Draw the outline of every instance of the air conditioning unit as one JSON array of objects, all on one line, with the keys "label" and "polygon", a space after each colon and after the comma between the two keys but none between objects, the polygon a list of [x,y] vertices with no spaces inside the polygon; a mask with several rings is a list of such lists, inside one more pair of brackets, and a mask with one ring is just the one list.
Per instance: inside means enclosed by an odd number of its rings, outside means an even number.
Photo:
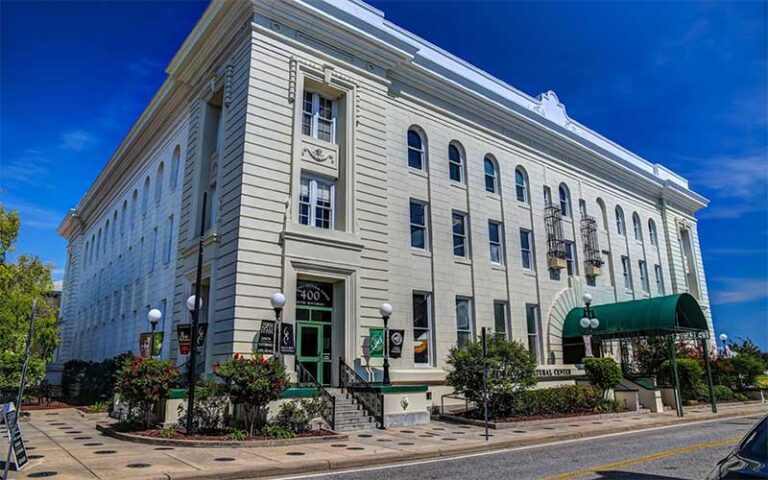
[{"label": "air conditioning unit", "polygon": [[567,268],[567,259],[554,256],[548,257],[548,268],[554,270],[558,270]]},{"label": "air conditioning unit", "polygon": [[593,265],[586,265],[585,268],[585,275],[588,277],[593,277],[600,276],[601,274],[601,267]]}]

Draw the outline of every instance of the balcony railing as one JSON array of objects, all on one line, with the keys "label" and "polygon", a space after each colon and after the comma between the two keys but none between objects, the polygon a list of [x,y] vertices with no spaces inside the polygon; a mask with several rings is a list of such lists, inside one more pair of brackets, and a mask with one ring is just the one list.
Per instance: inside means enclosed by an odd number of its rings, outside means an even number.
[{"label": "balcony railing", "polygon": [[373,387],[359,375],[340,358],[339,361],[339,372],[340,386],[348,391],[365,409],[369,415],[373,416],[380,429],[384,429],[384,398],[382,393]]}]

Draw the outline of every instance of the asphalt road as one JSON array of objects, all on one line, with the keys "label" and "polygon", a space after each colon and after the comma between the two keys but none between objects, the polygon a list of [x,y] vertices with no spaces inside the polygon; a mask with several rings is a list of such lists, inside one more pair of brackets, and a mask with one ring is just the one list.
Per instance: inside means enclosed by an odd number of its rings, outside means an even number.
[{"label": "asphalt road", "polygon": [[726,455],[732,447],[761,416],[753,416],[698,423],[634,433],[579,440],[552,445],[508,450],[499,452],[385,467],[323,474],[286,477],[291,479],[344,480],[459,480],[544,479],[551,480],[572,479],[703,480],[717,461]]}]

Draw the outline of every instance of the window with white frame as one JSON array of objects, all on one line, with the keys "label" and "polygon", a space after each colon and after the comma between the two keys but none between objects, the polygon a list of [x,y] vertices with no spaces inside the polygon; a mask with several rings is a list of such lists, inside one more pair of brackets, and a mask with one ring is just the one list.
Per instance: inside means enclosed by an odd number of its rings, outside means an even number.
[{"label": "window with white frame", "polygon": [[498,265],[504,265],[503,235],[503,225],[501,222],[489,220],[488,225],[490,256],[491,262]]},{"label": "window with white frame", "polygon": [[333,228],[334,222],[335,182],[331,180],[322,179],[314,176],[302,175],[299,202],[299,224],[306,225],[327,229]]},{"label": "window with white frame", "polygon": [[567,275],[570,276],[574,276],[577,274],[576,269],[576,251],[574,242],[570,241],[564,241],[564,244],[566,257]]},{"label": "window with white frame", "polygon": [[162,201],[163,188],[164,168],[164,164],[165,163],[161,162],[157,170],[156,176],[156,180],[154,196],[155,203]]},{"label": "window with white frame", "polygon": [[484,158],[484,168],[485,188],[487,192],[492,193],[499,193],[499,189],[498,174],[495,161],[489,155]]},{"label": "window with white frame", "polygon": [[567,187],[563,183],[559,187],[559,202],[561,215],[564,217],[571,217],[571,205],[570,194]]},{"label": "window with white frame", "polygon": [[632,290],[631,270],[629,257],[625,256],[621,256],[623,282],[625,290],[630,291]]},{"label": "window with white frame", "polygon": [[412,199],[410,201],[410,231],[411,247],[423,250],[428,250],[428,240],[427,203]]},{"label": "window with white frame", "polygon": [[539,338],[539,332],[540,332],[538,316],[538,306],[533,304],[526,304],[526,323],[527,329],[528,349],[530,354],[531,354],[538,364],[542,363],[542,355]]},{"label": "window with white frame", "polygon": [[626,229],[624,216],[623,211],[618,205],[615,210],[616,223],[617,229],[617,234],[624,236],[626,233]]},{"label": "window with white frame", "polygon": [[648,293],[649,291],[649,282],[647,269],[647,265],[645,261],[642,260],[638,262],[641,284],[641,288],[643,292]]},{"label": "window with white frame", "polygon": [[467,258],[469,256],[467,240],[467,217],[465,213],[453,211],[452,216],[452,225],[453,247],[454,256]]},{"label": "window with white frame", "polygon": [[518,201],[524,203],[528,203],[528,190],[526,176],[524,172],[520,166],[515,169],[515,181],[516,197]]},{"label": "window with white frame", "polygon": [[425,163],[424,159],[425,155],[424,142],[421,135],[414,128],[409,129],[407,134],[408,150],[408,166],[414,169],[421,170],[425,170]]},{"label": "window with white frame", "polygon": [[642,237],[641,224],[639,216],[635,211],[632,218],[633,222],[633,231],[635,240],[640,241],[642,241]]},{"label": "window with white frame", "polygon": [[648,223],[649,231],[649,240],[651,245],[655,246],[658,244],[658,240],[656,228],[655,223],[652,219],[649,219]]},{"label": "window with white frame", "polygon": [[520,229],[520,235],[521,255],[522,265],[523,269],[527,270],[531,270],[533,266],[532,238],[532,231],[524,229]]},{"label": "window with white frame", "polygon": [[457,333],[457,344],[460,349],[468,345],[474,338],[474,329],[471,308],[471,299],[466,297],[456,297],[456,311]]},{"label": "window with white frame", "polygon": [[171,189],[175,189],[178,184],[178,179],[180,168],[181,151],[179,145],[176,145],[173,151],[172,155],[170,176],[169,181],[169,185]]},{"label": "window with white frame", "polygon": [[454,144],[450,144],[448,149],[449,163],[449,175],[451,180],[455,182],[462,183],[463,181],[463,159],[458,146]]},{"label": "window with white frame", "polygon": [[658,295],[665,295],[665,290],[663,278],[662,269],[660,265],[654,265],[656,288]]},{"label": "window with white frame", "polygon": [[302,134],[331,143],[336,143],[336,126],[338,105],[337,101],[319,93],[305,90],[303,100]]},{"label": "window with white frame", "polygon": [[418,366],[428,366],[432,364],[432,329],[431,306],[431,297],[430,293],[424,292],[413,292],[412,296],[413,310],[413,327],[414,349],[414,363]]},{"label": "window with white frame", "polygon": [[507,323],[508,325],[507,312],[508,310],[507,303],[503,301],[494,301],[494,334],[503,338],[508,338]]}]

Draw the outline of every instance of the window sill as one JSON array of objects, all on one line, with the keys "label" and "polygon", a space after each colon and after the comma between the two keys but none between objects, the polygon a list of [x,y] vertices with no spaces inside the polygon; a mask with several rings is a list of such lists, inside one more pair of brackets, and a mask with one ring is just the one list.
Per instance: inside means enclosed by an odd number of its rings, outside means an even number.
[{"label": "window sill", "polygon": [[470,258],[454,257],[454,262],[459,264],[468,265],[472,265],[472,261]]},{"label": "window sill", "polygon": [[423,250],[411,247],[411,253],[412,255],[422,257],[429,258],[433,257],[431,251]]},{"label": "window sill", "polygon": [[488,192],[486,190],[486,194],[487,198],[488,198],[495,201],[500,201],[501,199],[500,195],[496,193]]},{"label": "window sill", "polygon": [[499,264],[491,263],[491,269],[493,270],[506,272],[506,266],[502,264]]},{"label": "window sill", "polygon": [[523,269],[523,273],[524,275],[529,277],[536,278],[537,276],[537,274],[535,270],[531,269]]},{"label": "window sill", "polygon": [[451,186],[462,190],[467,190],[467,188],[466,184],[458,182],[452,180],[450,181]]},{"label": "window sill", "polygon": [[423,169],[417,169],[413,167],[408,166],[408,171],[409,173],[426,179],[428,176],[427,172]]},{"label": "window sill", "polygon": [[517,202],[517,206],[523,209],[530,211],[531,209],[531,208],[530,204],[526,202],[522,202],[518,200]]}]

